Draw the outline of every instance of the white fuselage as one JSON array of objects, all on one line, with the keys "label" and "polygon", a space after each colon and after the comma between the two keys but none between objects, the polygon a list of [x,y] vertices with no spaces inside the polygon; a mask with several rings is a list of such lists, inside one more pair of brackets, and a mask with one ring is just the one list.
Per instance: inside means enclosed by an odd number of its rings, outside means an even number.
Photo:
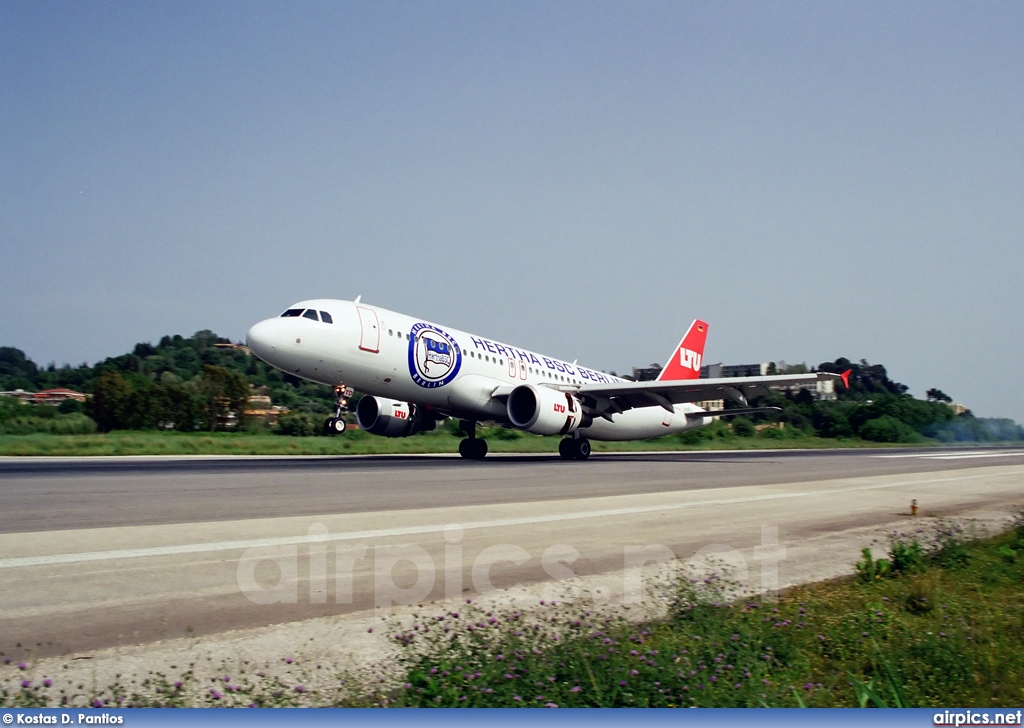
[{"label": "white fuselage", "polygon": [[[443,413],[470,420],[510,425],[505,403],[494,392],[525,384],[553,387],[568,391],[591,384],[622,382],[620,378],[568,362],[366,304],[332,299],[317,299],[296,303],[289,311],[328,312],[331,323],[294,314],[263,320],[250,329],[246,342],[252,353],[276,368],[302,378],[331,386],[343,384],[365,394],[426,406]],[[688,418],[685,414],[704,411],[692,404],[676,404],[672,413],[659,406],[632,409],[612,416],[612,422],[599,417],[578,430],[583,436],[598,440],[647,439],[709,424],[711,417]]]}]

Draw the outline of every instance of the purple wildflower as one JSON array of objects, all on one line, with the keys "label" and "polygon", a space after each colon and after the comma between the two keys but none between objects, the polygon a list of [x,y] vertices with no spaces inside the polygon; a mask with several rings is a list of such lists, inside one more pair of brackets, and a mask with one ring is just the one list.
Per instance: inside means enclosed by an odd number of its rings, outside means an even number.
[{"label": "purple wildflower", "polygon": [[21,681],[21,687],[25,689],[26,689],[31,687],[31,681],[29,680],[25,680]]},{"label": "purple wildflower", "polygon": [[52,686],[52,682],[53,681],[48,678],[47,678],[43,680],[43,686],[47,688],[51,687]]},{"label": "purple wildflower", "polygon": [[301,694],[306,692],[306,687],[300,684],[294,687],[294,691]]}]

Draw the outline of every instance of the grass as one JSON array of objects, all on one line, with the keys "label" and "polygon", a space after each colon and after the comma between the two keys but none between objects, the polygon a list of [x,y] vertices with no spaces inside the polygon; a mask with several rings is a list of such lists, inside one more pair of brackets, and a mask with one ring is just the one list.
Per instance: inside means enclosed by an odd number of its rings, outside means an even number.
[{"label": "grass", "polygon": [[[332,455],[379,454],[456,453],[461,438],[440,427],[437,431],[404,438],[387,438],[370,435],[360,430],[349,430],[343,435],[331,437],[299,437],[239,432],[193,433],[142,431],[121,431],[102,434],[72,435],[35,434],[27,435],[0,435],[0,456],[225,455]],[[710,437],[692,441],[676,435],[645,441],[592,443],[594,452],[624,452],[670,450],[698,450],[804,448],[809,449],[875,447],[880,445],[855,439],[831,439],[807,436],[782,438],[761,436],[749,437],[733,436],[722,426]],[[539,436],[497,428],[484,428],[479,433],[487,439],[490,453],[557,453],[559,438]]]},{"label": "grass", "polygon": [[439,637],[436,628],[426,634],[399,635],[399,639],[429,643],[424,657],[410,657],[407,687],[388,697],[391,705],[541,706],[551,704],[565,707],[692,706],[712,707],[777,706],[847,707],[868,704],[920,706],[945,705],[1009,707],[1021,704],[1024,686],[1024,526],[992,540],[968,543],[954,529],[943,529],[927,544],[914,535],[895,536],[887,562],[901,565],[884,576],[855,577],[790,589],[773,605],[754,600],[737,603],[722,602],[715,589],[682,586],[669,618],[641,625],[582,614],[569,619],[552,605],[540,619],[504,615],[502,629],[479,628],[467,638],[464,616],[446,615],[464,627]]},{"label": "grass", "polygon": [[552,606],[539,619],[504,615],[502,628],[479,628],[467,638],[465,617],[446,616],[463,627],[440,637],[436,630],[399,639],[429,643],[424,657],[410,657],[406,687],[387,697],[391,706],[488,706],[633,707],[652,706],[751,707],[762,706],[855,707],[859,705],[916,706],[945,705],[1018,707],[1024,694],[1024,526],[997,538],[969,544],[949,528],[928,544],[904,535],[894,539],[889,562],[902,561],[902,570],[867,579],[855,577],[790,589],[774,604],[720,601],[715,592],[683,585],[669,618],[641,625],[583,614],[568,619]]},{"label": "grass", "polygon": [[354,689],[343,687],[347,676],[322,665],[307,666],[306,676],[331,673],[318,687],[301,677],[270,677],[254,664],[236,665],[229,675],[201,673],[194,665],[176,677],[154,672],[142,681],[59,694],[27,663],[17,675],[26,681],[0,685],[0,704],[7,706],[80,705],[342,705],[346,706],[585,707],[800,707],[915,706],[1016,707],[1024,695],[1024,521],[1019,519],[1015,529],[994,538],[972,542],[956,529],[942,527],[932,539],[916,533],[895,536],[883,570],[862,568],[856,576],[787,590],[775,603],[754,599],[726,602],[720,580],[681,584],[667,617],[641,624],[542,601],[532,612],[483,612],[471,604],[430,616],[390,637],[402,646],[404,681],[385,687]]}]

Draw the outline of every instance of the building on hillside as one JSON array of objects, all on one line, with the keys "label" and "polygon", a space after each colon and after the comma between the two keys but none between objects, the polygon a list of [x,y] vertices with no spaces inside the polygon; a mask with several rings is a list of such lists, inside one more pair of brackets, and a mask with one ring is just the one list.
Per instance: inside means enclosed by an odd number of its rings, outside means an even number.
[{"label": "building on hillside", "polygon": [[257,394],[247,398],[247,407],[242,414],[246,417],[259,420],[270,426],[276,426],[279,416],[289,413],[288,409],[282,406],[272,405],[271,396],[262,394]]},{"label": "building on hillside", "polygon": [[[755,364],[725,365],[721,363],[705,365],[701,367],[700,378],[705,379],[757,376],[768,376],[771,365],[770,361]],[[789,392],[794,395],[803,390],[809,391],[814,399],[821,400],[836,400],[836,395],[833,379],[821,381],[815,381],[792,385],[787,387],[778,387],[779,391]]]},{"label": "building on hillside", "polygon": [[770,363],[766,362],[756,364],[726,365],[721,363],[705,365],[701,367],[700,378],[705,379],[709,379],[758,376],[765,376],[768,374]]},{"label": "building on hillside", "polygon": [[657,379],[663,368],[660,364],[651,364],[651,367],[641,368],[632,368],[632,377],[634,381],[653,381]]},{"label": "building on hillside", "polygon": [[6,391],[0,392],[0,396],[15,398],[23,402],[30,402],[34,396],[35,393],[26,391],[22,389],[16,389],[11,391]]},{"label": "building on hillside", "polygon": [[247,346],[242,344],[230,343],[217,343],[212,346],[221,349],[242,351],[246,356],[250,355],[250,351]]},{"label": "building on hillside", "polygon": [[32,404],[58,405],[65,401],[70,399],[80,402],[85,402],[87,398],[86,394],[65,388],[52,388],[54,389],[43,390],[35,393],[30,400]]},{"label": "building on hillside", "polygon": [[961,415],[969,411],[969,408],[961,404],[955,403],[946,403],[953,411],[955,415]]}]

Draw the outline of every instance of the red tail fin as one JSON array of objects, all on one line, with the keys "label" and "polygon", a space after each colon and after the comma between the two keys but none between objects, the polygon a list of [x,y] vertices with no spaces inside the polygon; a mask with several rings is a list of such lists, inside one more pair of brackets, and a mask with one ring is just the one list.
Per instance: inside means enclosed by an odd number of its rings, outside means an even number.
[{"label": "red tail fin", "polygon": [[695,379],[699,377],[708,327],[707,323],[698,319],[693,322],[674,353],[671,359],[664,368],[658,378],[659,381],[669,381]]}]

